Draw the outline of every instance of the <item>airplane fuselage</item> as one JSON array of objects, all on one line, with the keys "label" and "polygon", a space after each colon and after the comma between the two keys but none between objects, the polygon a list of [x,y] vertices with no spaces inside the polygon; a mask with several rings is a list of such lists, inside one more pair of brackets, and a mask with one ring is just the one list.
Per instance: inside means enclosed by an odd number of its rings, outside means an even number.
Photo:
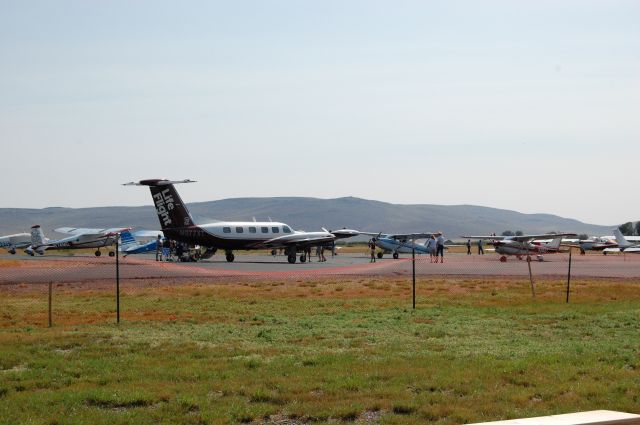
[{"label": "airplane fuselage", "polygon": [[[240,250],[263,249],[299,239],[300,233],[295,231],[288,225],[278,222],[219,222],[207,224],[188,226],[184,227],[163,229],[167,238],[190,244],[225,250]],[[330,243],[336,238],[328,232],[303,232],[307,237],[319,237],[318,243]]]},{"label": "airplane fuselage", "polygon": [[507,241],[495,241],[492,243],[495,247],[496,254],[505,255],[514,255],[518,256],[554,253],[559,252],[559,249],[554,247],[548,247],[542,244],[539,245],[530,243],[523,243],[515,241]]}]

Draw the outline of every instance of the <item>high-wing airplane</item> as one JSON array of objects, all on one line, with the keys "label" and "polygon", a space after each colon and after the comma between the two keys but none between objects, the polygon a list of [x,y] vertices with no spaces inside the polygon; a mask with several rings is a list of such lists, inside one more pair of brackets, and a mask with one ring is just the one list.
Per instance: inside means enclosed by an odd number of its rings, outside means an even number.
[{"label": "high-wing airplane", "polygon": [[[100,248],[112,246],[114,244],[119,233],[130,229],[126,228],[98,229],[77,228],[65,227],[55,229],[56,232],[70,234],[67,237],[55,240],[49,239],[45,237],[44,233],[39,225],[36,225],[31,227],[31,245],[25,249],[26,253],[32,256],[36,254],[44,255],[46,249],[76,249],[97,248],[95,255],[100,257],[101,253]],[[110,251],[108,256],[114,256],[116,252]]]},{"label": "high-wing airplane", "polygon": [[[382,250],[377,253],[377,258],[382,259],[385,253],[392,253],[393,259],[398,259],[400,253],[412,253],[415,249],[415,253],[420,254],[428,254],[429,252],[427,245],[429,238],[436,233],[418,233],[396,234],[389,234],[365,232],[360,232],[360,234],[373,236],[374,242]],[[416,240],[426,239],[428,239],[423,243],[416,242]]]},{"label": "high-wing airplane", "polygon": [[640,244],[634,244],[629,241],[622,233],[617,227],[613,232],[615,237],[618,244],[619,250],[624,253],[633,253],[637,254],[640,253]]},{"label": "high-wing airplane", "polygon": [[[485,236],[474,236],[464,235],[460,238],[469,239],[478,239],[489,240],[489,244],[494,245],[496,253],[501,254],[500,261],[505,262],[508,256],[513,255],[520,259],[532,255],[538,255],[538,259],[542,260],[542,254],[556,253],[560,251],[560,247],[563,237],[572,236],[577,236],[573,233],[554,233],[552,234],[529,235],[513,236],[497,236],[493,235]],[[534,240],[543,240],[536,243],[533,243]],[[544,241],[546,238],[551,240]]]},{"label": "high-wing airplane", "polygon": [[11,254],[16,254],[18,248],[19,249],[28,247],[31,243],[31,235],[28,233],[20,233],[0,237],[0,248],[5,248]]},{"label": "high-wing airplane", "polygon": [[295,231],[289,226],[284,223],[276,222],[233,222],[229,221],[204,224],[195,224],[186,206],[181,199],[174,185],[178,183],[192,183],[192,180],[172,181],[161,179],[151,179],[128,183],[124,185],[149,186],[155,208],[164,234],[167,238],[192,245],[198,245],[208,248],[203,257],[208,258],[215,253],[217,249],[225,250],[227,262],[233,262],[235,257],[232,250],[240,249],[244,250],[284,248],[288,258],[288,263],[296,263],[297,252],[301,252],[300,261],[306,262],[305,247],[330,244],[337,238],[327,231],[317,232],[309,232]]}]

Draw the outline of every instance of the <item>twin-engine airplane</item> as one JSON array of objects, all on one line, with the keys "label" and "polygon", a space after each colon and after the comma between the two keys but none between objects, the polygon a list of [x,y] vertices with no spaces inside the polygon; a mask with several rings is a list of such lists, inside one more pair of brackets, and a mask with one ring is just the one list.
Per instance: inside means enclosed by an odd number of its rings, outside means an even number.
[{"label": "twin-engine airplane", "polygon": [[[120,233],[130,229],[126,228],[98,229],[76,228],[66,227],[55,229],[56,232],[70,234],[71,236],[55,240],[47,239],[39,224],[31,227],[31,245],[25,249],[26,253],[32,256],[36,254],[43,255],[47,249],[77,249],[98,248],[95,252],[95,256],[101,256],[100,248],[108,247],[114,245],[117,238]],[[116,252],[110,251],[108,256],[114,256]]]},{"label": "twin-engine airplane", "polygon": [[202,258],[210,258],[219,249],[225,250],[227,262],[234,262],[233,250],[277,249],[283,248],[288,257],[288,263],[296,263],[297,252],[301,252],[300,261],[306,262],[305,248],[312,246],[326,245],[334,242],[337,237],[328,231],[316,232],[295,231],[289,226],[283,223],[275,222],[218,222],[196,225],[174,186],[179,183],[192,183],[192,180],[172,181],[161,179],[150,179],[137,182],[131,182],[123,185],[145,186],[149,187],[162,230],[166,238],[193,245],[198,245],[208,248]]},{"label": "twin-engine airplane", "polygon": [[[519,259],[527,258],[531,255],[538,255],[539,260],[543,260],[542,254],[548,254],[560,252],[560,247],[563,237],[573,237],[577,235],[573,233],[553,233],[551,234],[511,236],[474,236],[464,235],[460,238],[469,239],[475,239],[490,240],[489,244],[494,245],[496,253],[501,254],[500,261],[505,262],[508,256],[514,255]],[[547,241],[533,242],[537,240],[544,240],[551,239]]]},{"label": "twin-engine airplane", "polygon": [[18,234],[8,235],[0,237],[0,248],[5,248],[11,254],[16,254],[16,249],[27,248],[31,243],[31,235],[28,233],[20,233]]}]

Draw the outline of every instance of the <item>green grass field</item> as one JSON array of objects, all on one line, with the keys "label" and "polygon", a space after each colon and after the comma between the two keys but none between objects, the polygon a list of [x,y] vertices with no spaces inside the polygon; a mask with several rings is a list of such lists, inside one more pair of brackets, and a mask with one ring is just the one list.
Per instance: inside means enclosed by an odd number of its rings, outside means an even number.
[{"label": "green grass field", "polygon": [[527,280],[430,279],[418,281],[418,309],[411,311],[410,284],[404,280],[355,278],[348,280],[267,282],[211,284],[157,284],[135,289],[124,283],[122,324],[115,326],[113,295],[107,288],[79,289],[69,285],[56,286],[54,328],[46,329],[46,295],[26,287],[0,294],[0,424],[229,423],[424,423],[455,424],[596,409],[609,409],[640,413],[640,281],[575,281],[571,304],[564,304],[563,281],[538,281],[536,299],[532,300]]}]

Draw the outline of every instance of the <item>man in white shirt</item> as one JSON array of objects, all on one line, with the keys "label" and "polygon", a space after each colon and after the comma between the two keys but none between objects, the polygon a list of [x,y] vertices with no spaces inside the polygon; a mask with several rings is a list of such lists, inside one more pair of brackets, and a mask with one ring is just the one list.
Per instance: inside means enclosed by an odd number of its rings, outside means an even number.
[{"label": "man in white shirt", "polygon": [[443,232],[437,232],[436,235],[438,235],[436,239],[436,264],[437,262],[438,255],[440,255],[440,262],[443,263],[444,249],[444,245],[445,239],[442,233]]}]

